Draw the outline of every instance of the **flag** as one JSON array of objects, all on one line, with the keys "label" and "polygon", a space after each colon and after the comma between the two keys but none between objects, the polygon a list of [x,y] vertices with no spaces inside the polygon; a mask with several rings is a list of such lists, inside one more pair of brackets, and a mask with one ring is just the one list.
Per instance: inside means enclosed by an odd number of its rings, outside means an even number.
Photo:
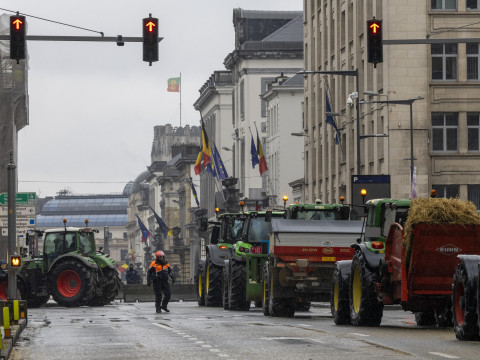
[{"label": "flag", "polygon": [[128,266],[126,263],[121,266],[121,267],[125,269],[128,269],[129,268],[129,264]]},{"label": "flag", "polygon": [[207,164],[206,168],[205,168],[207,172],[211,174],[213,177],[217,177],[217,173],[213,163],[211,162]]},{"label": "flag", "polygon": [[[335,143],[337,146],[340,142],[339,133],[334,117],[331,115],[326,115],[326,123],[331,125],[335,130]],[[328,113],[332,112],[327,91],[325,92],[326,96],[326,112]]]},{"label": "flag", "polygon": [[167,238],[168,228],[168,227],[162,219],[155,211],[150,205],[150,208],[153,212],[159,226],[163,234],[165,239]]},{"label": "flag", "polygon": [[168,79],[168,86],[167,91],[170,92],[179,92],[180,90],[180,77],[176,77],[178,78],[172,78]]},{"label": "flag", "polygon": [[200,206],[196,190],[194,186],[192,178],[190,176],[190,184],[192,193],[195,200],[198,208],[200,207]]},{"label": "flag", "polygon": [[214,142],[213,145],[213,160],[218,177],[221,180],[228,178],[228,175],[222,160]]},{"label": "flag", "polygon": [[264,172],[268,170],[268,169],[265,157],[260,139],[258,133],[258,128],[257,131],[257,152],[259,159],[259,167],[260,175],[262,176]]},{"label": "flag", "polygon": [[142,243],[146,243],[148,239],[151,234],[149,231],[142,222],[138,216],[137,214],[138,223],[142,234]]},{"label": "flag", "polygon": [[251,156],[252,168],[255,168],[255,165],[259,164],[259,159],[256,147],[255,146],[253,135],[251,135]]},{"label": "flag", "polygon": [[199,175],[201,173],[202,167],[201,169],[202,156],[203,152],[201,151],[200,151],[197,158],[196,162],[194,166],[194,171],[196,175]]},{"label": "flag", "polygon": [[205,127],[205,125],[202,117],[201,121],[202,133],[202,142],[203,162],[203,167],[206,168],[206,166],[210,163],[212,154],[210,144],[208,140],[208,136]]}]

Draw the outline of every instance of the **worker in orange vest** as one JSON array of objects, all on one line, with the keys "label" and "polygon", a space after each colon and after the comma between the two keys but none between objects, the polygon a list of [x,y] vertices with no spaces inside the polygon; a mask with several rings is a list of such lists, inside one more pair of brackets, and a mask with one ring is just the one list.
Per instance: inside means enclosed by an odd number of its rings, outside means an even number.
[{"label": "worker in orange vest", "polygon": [[[162,309],[167,312],[169,312],[167,306],[171,296],[170,288],[168,278],[170,276],[172,280],[172,284],[174,284],[175,280],[171,269],[169,263],[165,259],[165,255],[163,251],[160,250],[155,253],[156,258],[150,265],[147,275],[147,285],[150,286],[153,281],[153,286],[155,294],[155,305],[157,313],[161,313]],[[162,292],[163,294],[163,302],[162,299]]]}]

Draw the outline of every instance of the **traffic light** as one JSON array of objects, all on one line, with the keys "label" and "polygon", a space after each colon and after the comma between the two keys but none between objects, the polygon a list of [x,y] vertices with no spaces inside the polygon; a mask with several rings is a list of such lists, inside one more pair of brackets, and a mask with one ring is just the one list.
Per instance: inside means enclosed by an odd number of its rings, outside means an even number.
[{"label": "traffic light", "polygon": [[26,25],[25,16],[20,16],[10,16],[10,59],[16,59],[18,64],[20,59],[25,59],[26,51]]},{"label": "traffic light", "polygon": [[16,269],[20,268],[21,264],[21,256],[17,255],[12,255],[10,258],[10,265],[11,269]]},{"label": "traffic light", "polygon": [[152,62],[158,61],[158,18],[152,18],[150,13],[150,18],[144,18],[142,24],[143,22],[143,61],[149,62],[151,66]]},{"label": "traffic light", "polygon": [[383,54],[382,31],[383,29],[382,24],[382,20],[371,19],[367,21],[367,43],[368,55],[367,60],[369,63],[373,63],[375,67],[377,63],[383,62]]}]

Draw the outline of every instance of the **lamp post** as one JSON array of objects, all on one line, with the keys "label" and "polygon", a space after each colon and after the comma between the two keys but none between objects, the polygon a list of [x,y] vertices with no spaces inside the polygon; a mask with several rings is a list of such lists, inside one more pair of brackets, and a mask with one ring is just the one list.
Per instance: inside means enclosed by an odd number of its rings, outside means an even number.
[{"label": "lamp post", "polygon": [[355,103],[356,111],[356,118],[357,122],[356,127],[357,147],[356,166],[358,176],[360,173],[360,168],[361,164],[360,159],[360,126],[359,122],[360,118],[359,103],[359,76],[358,69],[353,70],[339,71],[325,71],[317,70],[319,71],[306,70],[297,72],[297,74],[302,74],[306,75],[313,74],[337,75],[350,76],[354,76],[356,79],[356,99]]},{"label": "lamp post", "polygon": [[416,97],[412,98],[403,100],[388,100],[380,101],[382,100],[376,101],[362,101],[359,103],[366,104],[375,103],[386,104],[409,105],[410,109],[410,169],[411,191],[411,196],[413,196],[413,180],[414,166],[413,143],[413,111],[412,106],[415,101],[425,99],[422,97]]}]

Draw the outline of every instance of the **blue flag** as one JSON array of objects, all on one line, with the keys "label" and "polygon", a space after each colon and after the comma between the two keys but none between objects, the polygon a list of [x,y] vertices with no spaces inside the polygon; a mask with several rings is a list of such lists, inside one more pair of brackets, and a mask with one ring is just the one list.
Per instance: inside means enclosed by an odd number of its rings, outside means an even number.
[{"label": "blue flag", "polygon": [[200,207],[200,206],[197,193],[194,185],[193,182],[192,178],[190,176],[190,184],[192,193],[195,200],[198,208]]},{"label": "blue flag", "polygon": [[[335,130],[336,131],[335,136],[335,143],[337,146],[340,142],[339,133],[334,117],[331,115],[327,115],[326,118],[326,123],[331,125]],[[328,113],[332,112],[328,95],[328,92],[325,92],[326,96],[326,112]]]},{"label": "blue flag", "polygon": [[222,160],[214,142],[213,144],[213,160],[215,167],[217,173],[220,180],[224,180],[224,179],[228,178],[228,175]]},{"label": "blue flag", "polygon": [[167,238],[169,228],[168,227],[162,219],[155,211],[150,205],[150,208],[153,212],[159,226],[163,234],[165,239]]},{"label": "blue flag", "polygon": [[251,154],[252,168],[255,168],[255,165],[259,164],[259,159],[253,136],[252,134],[251,141]]},{"label": "blue flag", "polygon": [[138,223],[142,234],[142,243],[146,243],[148,239],[151,234],[149,231],[142,222],[138,216],[137,214]]},{"label": "blue flag", "polygon": [[207,164],[205,168],[207,172],[211,174],[213,177],[217,177],[217,173],[215,167],[215,165],[211,162]]}]

